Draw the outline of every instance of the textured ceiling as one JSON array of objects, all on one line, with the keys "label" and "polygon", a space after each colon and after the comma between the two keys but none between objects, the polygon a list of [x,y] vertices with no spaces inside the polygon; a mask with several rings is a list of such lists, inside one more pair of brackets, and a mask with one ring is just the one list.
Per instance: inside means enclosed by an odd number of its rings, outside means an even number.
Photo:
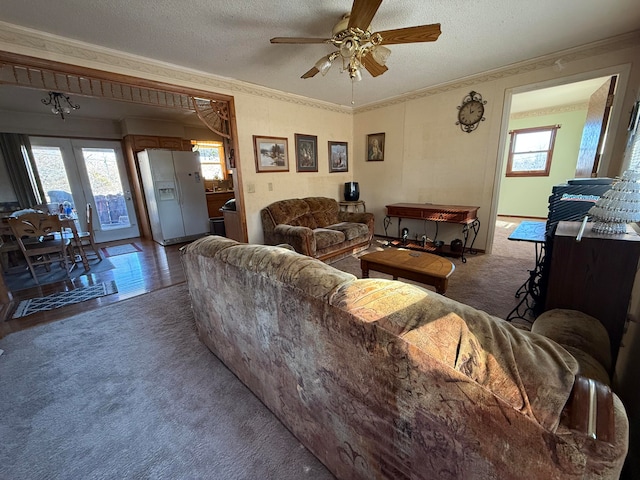
[{"label": "textured ceiling", "polygon": [[[69,0],[58,2],[47,0],[3,0],[0,15],[2,21],[229,78],[241,80],[283,91],[342,105],[351,105],[352,86],[347,74],[334,66],[327,75],[304,80],[300,78],[318,59],[333,50],[327,45],[271,45],[268,39],[278,36],[328,37],[333,26],[351,7],[351,0],[314,0],[230,1],[210,0],[135,2],[128,0]],[[640,29],[640,11],[637,0],[475,0],[384,0],[371,25],[373,31],[434,23],[441,23],[442,34],[436,42],[390,46],[392,53],[387,63],[389,71],[376,79],[364,73],[362,81],[352,85],[355,105],[360,106],[443,83]]]}]

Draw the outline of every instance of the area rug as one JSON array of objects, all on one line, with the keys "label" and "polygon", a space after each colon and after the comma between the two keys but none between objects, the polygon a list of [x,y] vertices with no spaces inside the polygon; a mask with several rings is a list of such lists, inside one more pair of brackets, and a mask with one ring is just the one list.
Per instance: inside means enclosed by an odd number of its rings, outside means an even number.
[{"label": "area rug", "polygon": [[110,261],[106,259],[101,260],[89,260],[90,270],[86,271],[81,263],[79,264],[70,272],[68,278],[63,268],[52,267],[50,272],[46,272],[41,266],[37,271],[39,284],[36,284],[27,267],[20,271],[15,271],[15,269],[10,273],[5,274],[5,281],[9,290],[14,291],[35,287],[76,278],[85,275],[101,273],[115,268],[114,264]]},{"label": "area rug", "polygon": [[143,251],[139,246],[134,243],[127,243],[129,244],[118,245],[106,247],[101,248],[102,251],[105,257],[109,257],[126,254],[133,253],[141,252]]},{"label": "area rug", "polygon": [[115,280],[87,287],[83,287],[68,291],[60,292],[43,297],[39,297],[21,301],[13,314],[12,318],[20,318],[37,312],[51,310],[68,305],[83,302],[95,298],[112,294],[118,292]]}]

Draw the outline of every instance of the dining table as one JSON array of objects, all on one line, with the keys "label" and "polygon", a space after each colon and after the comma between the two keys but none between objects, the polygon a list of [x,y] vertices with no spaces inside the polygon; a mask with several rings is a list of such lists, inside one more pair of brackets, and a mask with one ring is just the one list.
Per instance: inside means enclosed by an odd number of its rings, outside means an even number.
[{"label": "dining table", "polygon": [[[77,222],[77,217],[73,215],[68,215],[60,214],[59,216],[63,228],[69,232],[63,235],[69,235],[74,239],[73,254],[75,264],[81,262],[86,272],[91,269],[78,232]],[[0,303],[9,303],[12,299],[12,295],[7,286],[4,276],[4,268],[0,268]],[[2,218],[0,225],[0,237],[5,238],[12,236],[13,233],[5,218]]]}]

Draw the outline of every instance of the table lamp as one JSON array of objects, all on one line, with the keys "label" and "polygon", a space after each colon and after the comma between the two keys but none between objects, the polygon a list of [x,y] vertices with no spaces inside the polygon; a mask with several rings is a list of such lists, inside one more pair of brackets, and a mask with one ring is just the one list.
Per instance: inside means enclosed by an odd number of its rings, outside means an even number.
[{"label": "table lamp", "polygon": [[592,227],[593,232],[605,234],[621,234],[626,232],[626,224],[633,222],[640,222],[640,172],[633,170],[626,170],[623,174],[621,179],[612,186],[610,190],[606,191],[589,211],[588,213],[592,216],[594,223]]}]

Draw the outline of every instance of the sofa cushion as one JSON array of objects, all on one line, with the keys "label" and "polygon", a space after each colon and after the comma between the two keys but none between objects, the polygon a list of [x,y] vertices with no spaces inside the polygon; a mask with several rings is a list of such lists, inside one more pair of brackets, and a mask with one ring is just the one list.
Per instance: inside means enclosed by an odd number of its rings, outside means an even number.
[{"label": "sofa cushion", "polygon": [[563,347],[575,358],[579,366],[578,373],[585,377],[593,379],[610,386],[611,383],[609,375],[600,362],[599,362],[593,357],[579,348],[564,345]]},{"label": "sofa cushion", "polygon": [[311,213],[305,213],[305,214],[295,218],[291,220],[288,224],[292,226],[301,226],[309,228],[314,229],[318,226],[316,221],[314,217]]},{"label": "sofa cushion", "polygon": [[328,229],[339,231],[343,233],[347,241],[355,239],[359,237],[367,236],[369,231],[367,224],[363,224],[347,222],[341,222],[336,224],[325,227]]},{"label": "sofa cushion", "polygon": [[307,203],[308,207],[314,218],[318,227],[325,228],[329,225],[338,223],[339,204],[333,199],[322,197],[308,197],[303,199]]},{"label": "sofa cushion", "polygon": [[316,241],[316,247],[319,251],[345,242],[345,235],[340,231],[322,228],[317,228],[313,230]]},{"label": "sofa cushion", "polygon": [[599,362],[605,370],[610,370],[612,365],[610,343],[607,331],[600,321],[589,315],[575,310],[565,309],[554,309],[545,312],[538,316],[533,325],[531,331],[549,338],[563,346],[575,348],[584,352]]},{"label": "sofa cushion", "polygon": [[295,219],[310,213],[309,205],[302,199],[286,199],[274,203],[266,207],[270,214],[275,224],[287,224],[291,225],[291,221]]},{"label": "sofa cushion", "polygon": [[[556,431],[560,418],[560,414],[569,396],[578,367],[577,360],[557,344],[543,337],[519,330],[508,323],[473,308],[426,290],[401,282],[379,279],[367,279],[344,285],[331,299],[331,303],[356,315],[365,321],[373,322],[417,347],[421,351],[465,375],[550,431]],[[546,378],[542,384],[539,378]]]}]

